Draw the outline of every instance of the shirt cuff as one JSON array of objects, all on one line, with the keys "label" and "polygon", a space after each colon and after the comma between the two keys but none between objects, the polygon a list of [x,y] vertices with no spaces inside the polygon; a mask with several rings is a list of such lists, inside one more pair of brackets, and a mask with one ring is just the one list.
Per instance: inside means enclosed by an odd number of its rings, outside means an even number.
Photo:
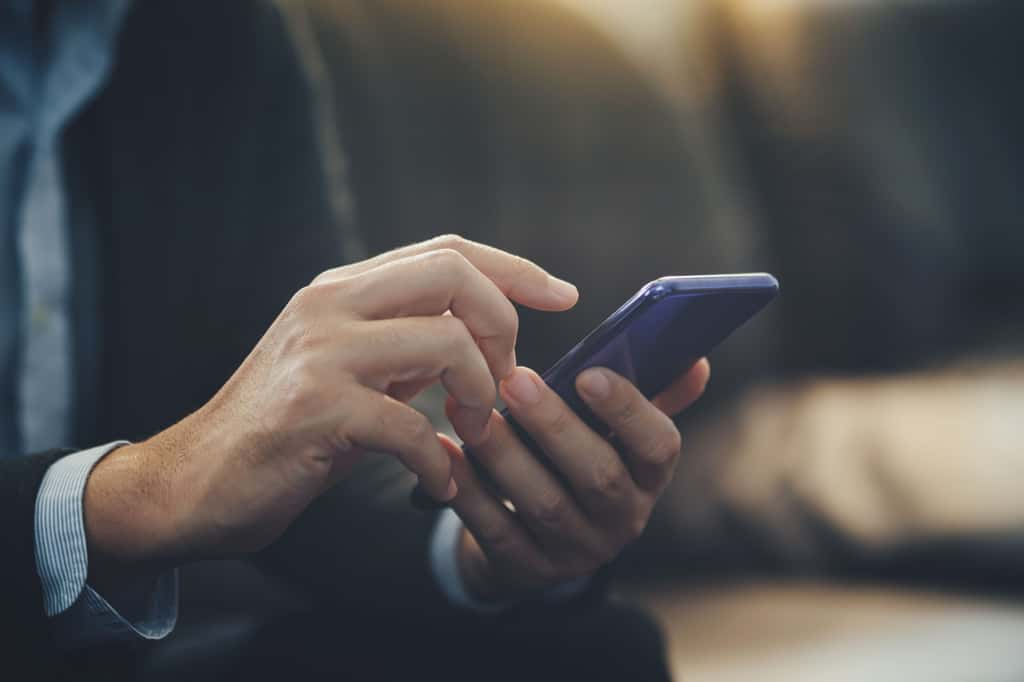
[{"label": "shirt cuff", "polygon": [[[134,586],[118,587],[110,597],[118,603],[138,602],[130,616],[122,613],[105,598],[88,585],[84,586],[80,596],[70,608],[51,619],[57,642],[65,649],[77,649],[92,645],[137,638],[152,640],[162,639],[172,632],[176,625],[178,610],[178,572],[174,569],[162,573],[144,587]],[[138,594],[131,594],[133,589],[142,591]]]},{"label": "shirt cuff", "polygon": [[[493,602],[481,600],[470,594],[463,583],[457,564],[457,552],[463,526],[461,521],[455,512],[450,509],[445,509],[440,514],[431,537],[430,548],[430,565],[436,581],[443,594],[453,606],[481,613],[490,614],[499,613],[515,605],[512,601]],[[544,592],[543,601],[555,603],[567,600],[583,592],[590,583],[590,576],[586,576],[558,585]]]},{"label": "shirt cuff", "polygon": [[69,455],[55,462],[46,472],[36,498],[35,515],[35,554],[37,571],[42,583],[44,612],[53,620],[60,641],[74,644],[134,636],[153,639],[164,637],[173,629],[177,618],[177,577],[174,571],[165,572],[144,586],[125,585],[110,596],[117,603],[136,602],[132,619],[126,618],[103,597],[86,584],[88,572],[88,556],[84,524],[83,496],[87,479],[92,469],[101,458],[127,442],[117,441]]}]

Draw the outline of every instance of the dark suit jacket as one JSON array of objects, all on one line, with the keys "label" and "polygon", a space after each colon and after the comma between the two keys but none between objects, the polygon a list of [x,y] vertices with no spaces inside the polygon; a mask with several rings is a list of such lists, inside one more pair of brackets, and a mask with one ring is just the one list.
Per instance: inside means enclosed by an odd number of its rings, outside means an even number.
[{"label": "dark suit jacket", "polygon": [[[250,350],[292,294],[321,271],[361,255],[353,230],[350,201],[330,88],[326,87],[318,50],[303,14],[257,2],[189,2],[136,3],[126,19],[112,81],[66,135],[67,179],[73,189],[72,216],[91,211],[99,228],[95,254],[73,239],[74,278],[99,282],[93,301],[78,299],[75,314],[78,415],[75,447],[122,438],[139,440],[169,425],[207,401]],[[424,607],[439,598],[426,569],[426,544],[431,517],[411,510],[405,500],[411,482],[382,458],[318,504],[308,528],[297,527],[264,560],[338,600]],[[0,618],[4,664],[0,677],[56,674],[33,553],[33,514],[36,491],[47,467],[60,453],[0,460],[0,581],[4,594]],[[330,520],[330,535],[324,537],[317,515]]]},{"label": "dark suit jacket", "polygon": [[[75,282],[98,282],[98,288],[76,287],[76,447],[123,439],[138,440],[165,428],[207,401],[235,369],[293,293],[321,271],[365,255],[357,233],[344,146],[362,154],[357,185],[363,232],[376,249],[452,228],[514,247],[514,238],[495,240],[486,210],[470,215],[452,214],[460,207],[502,201],[495,186],[472,183],[485,159],[462,159],[485,135],[497,111],[482,112],[455,95],[478,93],[483,84],[476,65],[487,60],[453,53],[426,66],[416,55],[439,55],[454,44],[428,20],[430,5],[415,2],[420,23],[404,23],[411,4],[331,3],[313,21],[297,3],[184,1],[135,3],[122,30],[116,68],[107,87],[67,132],[65,150],[72,215],[92,214],[99,233],[95,243],[72,241]],[[394,613],[406,621],[424,613],[434,626],[447,609],[426,568],[426,545],[433,516],[412,510],[406,502],[412,477],[387,457],[371,461],[314,505],[258,561],[335,604],[338,614]],[[53,454],[0,462],[1,585],[17,593],[0,611],[7,674],[22,661],[35,676],[56,675],[34,564],[31,522],[35,493]],[[490,71],[508,85],[535,78],[548,85],[538,90],[575,102],[595,130],[607,131],[598,112],[607,111],[621,133],[625,125],[617,111],[597,106],[613,92],[647,112],[649,94],[596,35],[540,3],[515,31],[531,36],[530,26],[561,26],[574,41],[550,40],[566,52],[564,62],[595,54],[605,80],[584,82],[585,95],[552,87],[538,58],[524,74],[514,70],[520,54],[510,49]],[[658,145],[638,145],[619,135],[613,151],[620,165],[580,164],[614,170]],[[418,186],[429,199],[403,204],[402,216],[388,213],[389,197],[408,198]],[[549,129],[550,115],[521,122],[507,116],[504,125],[527,136],[540,119]],[[431,199],[464,184],[471,191],[438,207]],[[416,144],[388,143],[388,131],[397,128],[404,139],[417,129]],[[499,3],[509,23],[524,11],[522,3]],[[548,211],[549,201],[538,201],[537,212],[561,223],[566,211]],[[569,193],[541,178],[548,199]],[[447,2],[444,21],[467,16]],[[428,103],[423,91],[436,88],[446,93]],[[522,167],[525,171],[548,166],[538,157]],[[471,31],[492,23],[478,12]],[[572,67],[559,79],[562,84],[577,82]],[[573,127],[581,118],[565,116],[562,125]],[[402,153],[381,158],[381,148]],[[558,141],[544,139],[534,152]],[[611,170],[605,184],[618,184]]]}]

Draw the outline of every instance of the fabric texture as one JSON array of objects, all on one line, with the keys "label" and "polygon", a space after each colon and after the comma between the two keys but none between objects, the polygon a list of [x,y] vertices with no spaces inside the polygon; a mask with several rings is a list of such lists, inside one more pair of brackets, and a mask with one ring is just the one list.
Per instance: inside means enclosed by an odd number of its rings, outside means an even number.
[{"label": "fabric texture", "polygon": [[[74,395],[83,409],[75,413],[69,443],[103,443],[126,435],[140,437],[167,426],[209,398],[241,360],[292,293],[319,272],[342,261],[339,226],[347,222],[324,197],[328,191],[309,109],[312,89],[282,29],[279,13],[269,4],[256,4],[248,11],[199,3],[140,3],[132,6],[125,20],[135,25],[117,42],[120,55],[111,83],[70,125],[61,141],[69,216],[92,215],[96,228],[92,245],[71,234],[72,275],[75,283],[93,273],[95,310],[75,300],[72,313],[75,354]],[[48,465],[64,452],[2,462],[3,586],[11,596],[0,616],[9,666],[29,676],[55,675],[54,639],[47,625],[33,547],[36,494]],[[237,112],[260,112],[246,125],[239,125]],[[201,100],[222,115],[194,107]],[[175,44],[171,50],[152,36],[165,37]],[[252,253],[233,258],[240,244]],[[174,127],[191,142],[180,145]],[[167,102],[166,115],[154,115]]]},{"label": "fabric texture", "polygon": [[[239,6],[192,1],[132,3],[118,45],[118,58],[106,87],[71,124],[62,140],[68,216],[93,215],[95,240],[70,234],[73,284],[91,277],[96,286],[73,302],[75,414],[70,443],[103,443],[119,439],[142,440],[206,402],[232,373],[293,294],[319,273],[356,255],[355,206],[348,187],[346,159],[336,133],[351,133],[335,119],[347,103],[335,99],[347,65],[340,59],[313,60],[320,50],[314,35],[295,28],[292,3],[252,3]],[[380,618],[452,611],[428,568],[428,544],[435,517],[412,509],[407,498],[415,479],[390,457],[369,457],[350,477],[314,504],[256,563],[316,594],[317,602],[339,614],[357,613],[366,605]],[[3,486],[21,490],[22,497],[3,495],[4,542],[18,544],[19,552],[4,552],[3,570],[19,602],[0,615],[11,651],[29,661],[38,675],[48,676],[46,665],[59,663],[45,619],[33,548],[36,493],[48,466],[61,453],[3,463]],[[359,618],[338,618],[338,634],[359,629]]]},{"label": "fabric texture", "polygon": [[[0,296],[0,321],[6,329],[0,347],[0,392],[9,397],[0,407],[0,454],[9,456],[69,443],[73,409],[71,269],[68,234],[74,229],[80,243],[92,236],[90,216],[79,212],[73,225],[69,219],[60,138],[67,124],[100,89],[111,68],[119,24],[127,5],[126,0],[102,0],[85,3],[62,1],[44,4],[21,0],[8,7],[6,50],[0,54],[0,74],[9,94],[0,104],[8,131],[0,142],[0,207],[0,258],[5,264],[5,295]],[[147,615],[136,627],[109,606],[108,602],[85,584],[88,567],[81,496],[91,467],[117,444],[113,444],[61,459],[44,477],[36,503],[36,556],[47,616],[56,616],[77,605],[79,613],[61,618],[62,624],[75,623],[75,629],[59,628],[69,635],[93,640],[132,633],[144,636],[166,634],[172,625],[177,594],[165,588],[153,591]],[[171,575],[158,580],[158,587],[175,584]],[[80,279],[78,290],[89,291],[91,282]],[[107,595],[119,603],[125,603],[124,595]]]},{"label": "fabric texture", "polygon": [[[79,648],[87,645],[129,638],[160,639],[172,631],[176,622],[178,599],[176,570],[164,571],[152,581],[146,579],[117,586],[115,592],[104,597],[87,584],[88,556],[83,513],[83,498],[86,481],[93,467],[105,456],[126,442],[115,442],[72,454],[54,463],[43,478],[36,500],[35,525],[36,565],[43,589],[45,615],[52,618],[58,642],[65,648]],[[108,598],[125,606],[120,610],[113,606]]]},{"label": "fabric texture", "polygon": [[0,457],[0,557],[0,583],[4,591],[4,606],[0,613],[0,632],[4,637],[4,668],[1,673],[15,679],[30,679],[52,677],[59,672],[59,662],[53,654],[55,642],[42,606],[42,589],[35,567],[34,515],[38,489],[49,466],[68,452],[61,449],[28,457]]},{"label": "fabric texture", "polygon": [[32,452],[68,444],[72,420],[71,275],[68,254],[68,232],[72,229],[88,229],[88,225],[69,225],[60,138],[68,123],[99,90],[108,76],[114,56],[118,28],[128,0],[94,0],[90,2],[59,0],[48,5],[33,2],[33,48],[22,62],[30,68],[32,87],[30,101],[24,102],[20,113],[26,118],[27,175],[23,200],[17,211],[21,302],[20,346],[17,390],[22,451]]},{"label": "fabric texture", "polygon": [[[127,0],[59,1],[45,3],[17,0],[0,9],[0,174],[0,453],[9,456],[68,444],[72,421],[71,278],[68,254],[69,214],[66,199],[61,138],[68,123],[98,91],[109,73],[119,23],[126,7]],[[82,224],[89,216],[79,213],[75,221]]]},{"label": "fabric texture", "polygon": [[35,532],[36,564],[44,595],[43,608],[48,616],[54,616],[67,610],[78,598],[86,582],[88,563],[83,514],[82,513],[85,484],[91,470],[99,460],[124,442],[116,442],[75,453],[52,465],[42,480],[36,501],[35,516]]}]

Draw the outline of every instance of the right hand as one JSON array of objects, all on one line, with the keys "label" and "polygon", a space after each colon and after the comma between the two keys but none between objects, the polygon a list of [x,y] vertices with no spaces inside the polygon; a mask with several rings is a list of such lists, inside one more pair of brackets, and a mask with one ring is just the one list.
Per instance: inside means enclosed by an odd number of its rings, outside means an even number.
[{"label": "right hand", "polygon": [[405,402],[435,380],[442,382],[457,406],[451,418],[470,444],[484,437],[495,398],[495,382],[513,371],[518,318],[511,300],[540,310],[565,310],[577,302],[576,288],[551,276],[530,261],[450,235],[389,252],[375,258],[322,273],[310,285],[297,292],[247,358],[220,391],[193,415],[141,444],[122,447],[100,461],[86,485],[85,514],[90,553],[99,561],[172,563],[191,558],[223,556],[258,550],[277,538],[304,508],[348,471],[365,450],[382,451],[399,457],[432,496],[446,501],[456,494],[450,457],[427,418]]}]

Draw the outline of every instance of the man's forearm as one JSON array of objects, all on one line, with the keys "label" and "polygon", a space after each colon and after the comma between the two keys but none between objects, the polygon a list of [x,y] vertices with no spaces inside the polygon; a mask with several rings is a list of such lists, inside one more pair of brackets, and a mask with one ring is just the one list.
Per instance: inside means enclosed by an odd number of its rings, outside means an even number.
[{"label": "man's forearm", "polygon": [[[155,639],[164,637],[174,628],[177,615],[177,583],[174,571],[148,572],[138,563],[117,564],[98,561],[87,540],[85,493],[96,469],[126,443],[116,442],[68,455],[54,464],[47,470],[40,486],[35,505],[35,550],[36,566],[43,588],[43,605],[58,642],[67,649],[125,638],[138,637]],[[131,490],[128,482],[122,481],[125,490]]]}]

